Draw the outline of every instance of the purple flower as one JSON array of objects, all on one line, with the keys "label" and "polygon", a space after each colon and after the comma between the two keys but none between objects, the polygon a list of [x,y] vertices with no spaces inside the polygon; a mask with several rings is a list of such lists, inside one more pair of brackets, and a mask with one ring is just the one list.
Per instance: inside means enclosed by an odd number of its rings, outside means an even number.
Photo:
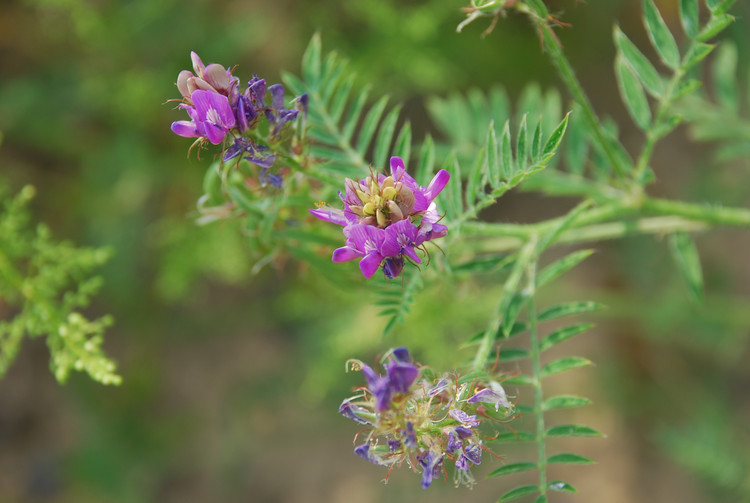
[{"label": "purple flower", "polygon": [[468,399],[468,402],[474,403],[475,402],[480,402],[494,404],[496,411],[499,411],[499,407],[502,405],[505,409],[512,409],[512,405],[508,400],[505,392],[501,385],[495,381],[490,382],[490,387],[478,391],[475,395]]},{"label": "purple flower", "polygon": [[454,419],[460,422],[463,426],[470,427],[474,427],[479,425],[481,423],[477,419],[477,415],[469,415],[463,411],[458,409],[451,409],[448,414]]},{"label": "purple flower", "polygon": [[371,425],[372,422],[361,417],[360,415],[364,412],[361,408],[356,405],[351,403],[351,401],[347,399],[342,402],[339,409],[340,414],[361,424],[367,424]]},{"label": "purple flower", "polygon": [[359,446],[354,449],[354,453],[366,460],[370,462],[378,465],[382,465],[384,464],[379,457],[370,452],[370,444],[364,444]]},{"label": "purple flower", "polygon": [[236,122],[227,97],[210,91],[202,90],[194,90],[191,95],[191,100],[195,106],[181,105],[182,108],[186,109],[191,117],[192,121],[177,121],[172,123],[172,132],[184,137],[205,137],[214,145],[221,143],[229,130],[235,127]]},{"label": "purple flower", "polygon": [[477,465],[481,464],[481,459],[482,451],[480,445],[476,443],[471,443],[470,445],[464,448],[464,455],[473,463]]},{"label": "purple flower", "polygon": [[423,453],[419,456],[416,457],[423,469],[422,482],[422,488],[426,489],[430,486],[433,479],[439,477],[441,472],[443,459],[444,455],[442,453],[438,454],[434,453],[430,450]]},{"label": "purple flower", "polygon": [[386,372],[386,376],[380,376],[368,365],[362,363],[360,369],[365,376],[369,390],[376,399],[375,409],[379,412],[383,412],[391,407],[391,399],[394,394],[399,393],[407,393],[409,389],[416,379],[419,373],[419,369],[411,363],[408,358],[408,351],[404,348],[400,348],[394,350],[393,357],[385,367]]},{"label": "purple flower", "polygon": [[446,447],[446,453],[452,453],[459,449],[463,446],[462,442],[453,431],[450,431],[448,435],[448,439]]},{"label": "purple flower", "polygon": [[417,441],[416,436],[412,422],[408,422],[406,430],[404,432],[404,445],[408,448],[413,449],[417,447]]},{"label": "purple flower", "polygon": [[345,191],[340,196],[344,204],[343,210],[326,208],[310,210],[313,215],[320,219],[344,226],[344,233],[347,238],[346,246],[335,251],[332,258],[335,263],[361,258],[360,269],[365,277],[370,278],[382,264],[386,278],[398,277],[403,270],[405,259],[417,264],[422,262],[415,249],[424,243],[447,234],[447,227],[437,223],[440,219],[434,200],[448,182],[450,175],[445,169],[438,172],[427,187],[422,187],[406,172],[402,158],[393,156],[391,160],[391,176],[373,175],[359,181],[345,179]]}]

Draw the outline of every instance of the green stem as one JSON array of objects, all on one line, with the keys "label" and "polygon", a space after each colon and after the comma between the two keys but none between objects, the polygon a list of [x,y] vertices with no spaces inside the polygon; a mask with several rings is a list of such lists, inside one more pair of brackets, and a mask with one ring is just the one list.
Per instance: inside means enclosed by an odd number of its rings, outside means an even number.
[{"label": "green stem", "polygon": [[537,328],[537,318],[535,302],[536,274],[536,257],[529,262],[527,270],[529,296],[528,307],[528,322],[530,337],[530,349],[533,369],[534,393],[534,409],[536,416],[536,438],[538,453],[539,489],[542,495],[546,494],[546,460],[545,425],[543,407],[543,393],[541,379],[541,352]]},{"label": "green stem", "polygon": [[[610,222],[586,226],[565,231],[556,239],[555,244],[568,243],[580,243],[622,238],[627,236],[649,234],[665,234],[677,231],[692,232],[702,231],[708,228],[708,224],[673,216],[659,216],[643,218],[629,221]],[[521,247],[525,241],[520,237],[509,236],[489,239],[474,242],[471,249],[474,253],[501,252],[514,250]]]},{"label": "green stem", "polygon": [[533,7],[529,8],[529,14],[539,30],[546,50],[552,62],[576,103],[580,106],[584,117],[594,135],[594,139],[608,160],[618,178],[624,178],[628,166],[623,166],[621,159],[616,153],[611,143],[610,137],[604,129],[580,83],[575,75],[574,70],[564,53],[557,38],[547,20],[549,16],[545,6],[539,2],[533,2]]},{"label": "green stem", "polygon": [[533,236],[520,251],[515,264],[504,286],[503,293],[496,307],[485,331],[476,354],[473,365],[473,370],[480,371],[484,368],[490,355],[504,316],[519,285],[526,267],[534,255],[538,240],[537,236]]}]

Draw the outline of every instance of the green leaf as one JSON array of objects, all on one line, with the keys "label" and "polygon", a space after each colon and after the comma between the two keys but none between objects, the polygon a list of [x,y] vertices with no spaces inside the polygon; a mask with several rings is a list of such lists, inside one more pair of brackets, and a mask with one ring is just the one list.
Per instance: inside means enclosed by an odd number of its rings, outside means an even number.
[{"label": "green leaf", "polygon": [[504,385],[527,386],[532,386],[532,387],[537,385],[537,381],[533,377],[521,374],[521,375],[514,376],[506,379],[503,382]]},{"label": "green leaf", "polygon": [[539,492],[538,486],[532,485],[527,485],[516,488],[506,493],[500,498],[499,503],[503,503],[534,493]]},{"label": "green leaf", "polygon": [[548,500],[546,495],[544,494],[540,494],[535,501],[535,503],[548,503]]},{"label": "green leaf", "polygon": [[689,234],[682,232],[670,235],[670,248],[674,259],[680,273],[688,288],[691,300],[696,303],[700,303],[703,298],[703,276],[698,251],[692,238]]},{"label": "green leaf", "polygon": [[397,138],[396,138],[392,154],[403,158],[405,163],[409,162],[411,155],[411,151],[412,135],[410,122],[406,121],[402,127]]},{"label": "green leaf", "polygon": [[649,104],[642,86],[636,75],[624,61],[623,58],[618,56],[615,60],[615,73],[620,94],[627,109],[636,124],[640,129],[645,131],[649,128],[651,121],[651,113]]},{"label": "green leaf", "polygon": [[737,0],[721,0],[717,2],[712,10],[712,13],[714,16],[722,14],[728,11],[734,4]]},{"label": "green leaf", "polygon": [[677,44],[658,10],[652,0],[643,0],[643,4],[645,23],[646,29],[653,46],[658,53],[662,61],[668,66],[673,69],[679,68],[680,64],[680,56]]},{"label": "green leaf", "polygon": [[501,161],[500,168],[500,178],[503,180],[509,180],[513,171],[513,156],[510,138],[510,129],[509,122],[506,120],[503,130],[500,147],[500,157]]},{"label": "green leaf", "polygon": [[546,321],[566,316],[591,312],[604,309],[605,305],[589,301],[576,301],[574,302],[564,303],[552,306],[540,312],[537,318],[540,321]]},{"label": "green leaf", "polygon": [[388,95],[384,96],[375,103],[368,112],[362,124],[357,143],[356,150],[363,154],[366,152],[377,129],[378,124],[388,101]]},{"label": "green leaf", "polygon": [[523,431],[512,432],[511,430],[507,432],[503,432],[498,434],[495,438],[491,439],[492,442],[505,443],[528,442],[534,442],[537,438],[531,433]]},{"label": "green leaf", "polygon": [[567,271],[573,268],[592,254],[593,250],[587,249],[574,252],[554,262],[541,270],[537,277],[537,287],[540,287],[548,283]]},{"label": "green leaf", "polygon": [[522,290],[515,293],[508,306],[503,316],[502,327],[503,336],[508,337],[513,327],[518,314],[529,298],[528,292],[526,290]]},{"label": "green leaf", "polygon": [[573,121],[569,123],[565,141],[565,148],[563,152],[566,166],[571,173],[579,175],[583,174],[589,155],[589,144],[585,126],[582,115],[575,113],[576,108],[573,115]]},{"label": "green leaf", "polygon": [[620,29],[619,27],[615,26],[614,31],[614,40],[624,60],[633,71],[649,93],[658,98],[661,97],[664,91],[664,83],[656,70],[650,62]]},{"label": "green leaf", "polygon": [[356,100],[349,110],[341,130],[342,132],[342,141],[347,144],[351,141],[355,130],[358,124],[369,94],[369,87],[365,87],[359,94]]},{"label": "green leaf", "polygon": [[661,138],[672,132],[675,128],[681,124],[684,118],[682,115],[672,115],[661,121],[653,128],[652,132],[653,138]]},{"label": "green leaf", "polygon": [[570,424],[560,425],[552,427],[547,430],[545,435],[548,437],[602,437],[603,435],[595,429],[585,426]]},{"label": "green leaf", "polygon": [[683,64],[683,68],[686,70],[697,64],[710,54],[716,45],[700,43],[695,43],[684,57]]},{"label": "green leaf", "polygon": [[460,166],[457,160],[455,152],[451,152],[446,161],[444,167],[451,175],[451,176],[446,188],[445,206],[451,218],[455,218],[462,214],[463,210],[463,205],[461,191],[461,173]]},{"label": "green leaf", "polygon": [[680,16],[682,24],[686,34],[691,38],[695,38],[699,31],[699,9],[698,0],[680,0]]},{"label": "green leaf", "polygon": [[544,155],[555,153],[561,142],[567,128],[568,120],[571,113],[567,113],[554,131],[551,134],[547,140],[543,150]]},{"label": "green leaf", "polygon": [[302,73],[305,80],[310,83],[317,83],[320,77],[321,53],[321,40],[320,33],[316,32],[313,36],[303,55],[302,62]]},{"label": "green leaf", "polygon": [[581,357],[565,357],[551,362],[543,367],[540,372],[540,378],[548,377],[555,374],[574,369],[590,365],[593,363],[589,360]]},{"label": "green leaf", "polygon": [[488,475],[488,477],[498,477],[510,474],[517,473],[525,471],[534,470],[538,468],[538,464],[531,462],[519,462],[502,466],[492,471]]},{"label": "green leaf", "polygon": [[350,74],[339,87],[333,97],[329,107],[330,116],[335,123],[339,122],[342,116],[349,98],[355,79],[355,74]]},{"label": "green leaf", "polygon": [[516,150],[516,156],[519,164],[524,163],[528,157],[527,130],[527,114],[524,114],[522,117],[518,132],[518,138]]},{"label": "green leaf", "polygon": [[486,169],[489,176],[489,182],[493,188],[498,187],[500,182],[499,146],[494,125],[494,121],[490,121],[487,134],[485,154],[486,152]]},{"label": "green leaf", "polygon": [[417,175],[417,180],[420,186],[427,186],[433,175],[433,170],[435,163],[435,146],[431,135],[427,134],[420,150],[419,161],[416,173]]},{"label": "green leaf", "polygon": [[712,38],[718,34],[735,21],[734,16],[727,14],[723,14],[718,16],[712,17],[709,21],[699,33],[696,38],[697,41],[704,42]]},{"label": "green leaf", "polygon": [[[531,147],[531,157],[534,162],[538,162],[540,158],[542,151],[542,144],[543,140],[542,135],[542,122],[541,118],[540,118],[535,129]],[[523,165],[519,161],[519,170],[523,168]]]},{"label": "green leaf", "polygon": [[556,330],[545,337],[540,343],[540,349],[544,351],[557,344],[584,332],[595,326],[591,323],[581,323]]},{"label": "green leaf", "polygon": [[714,92],[719,103],[726,111],[732,114],[736,114],[739,107],[739,101],[736,82],[737,62],[738,58],[737,47],[729,41],[721,44],[712,67],[714,87]]},{"label": "green leaf", "polygon": [[572,493],[576,493],[577,491],[573,486],[563,481],[559,480],[557,481],[553,481],[548,483],[547,487],[551,490]]},{"label": "green leaf", "polygon": [[547,464],[594,464],[595,462],[590,459],[580,455],[572,453],[560,453],[547,458]]},{"label": "green leaf", "polygon": [[[386,166],[391,150],[391,146],[395,132],[396,125],[400,115],[401,106],[397,105],[387,114],[380,127],[379,132],[376,138],[373,159],[374,166],[378,169]],[[408,163],[408,157],[403,161]]]},{"label": "green leaf", "polygon": [[676,100],[693,93],[695,91],[700,88],[702,84],[701,81],[694,79],[687,79],[680,82],[676,89],[674,93],[674,99]]},{"label": "green leaf", "polygon": [[530,356],[529,351],[523,348],[517,348],[511,347],[509,348],[501,348],[498,358],[498,362],[503,363],[514,361],[527,358]]},{"label": "green leaf", "polygon": [[555,409],[580,407],[588,405],[592,402],[587,398],[569,395],[562,395],[548,398],[544,404],[543,409],[547,411]]}]

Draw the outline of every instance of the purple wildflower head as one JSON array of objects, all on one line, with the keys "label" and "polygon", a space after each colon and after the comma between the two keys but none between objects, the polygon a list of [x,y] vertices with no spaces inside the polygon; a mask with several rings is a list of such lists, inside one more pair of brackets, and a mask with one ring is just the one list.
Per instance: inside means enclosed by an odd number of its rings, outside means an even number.
[{"label": "purple wildflower head", "polygon": [[382,266],[386,276],[390,278],[397,277],[403,269],[406,260],[419,265],[422,261],[416,251],[423,243],[447,235],[447,227],[438,223],[440,219],[433,201],[449,181],[450,175],[445,169],[438,172],[427,187],[422,187],[407,173],[402,158],[393,156],[391,160],[391,175],[374,174],[360,181],[345,179],[345,191],[341,196],[344,206],[343,210],[310,210],[317,218],[345,226],[346,246],[335,251],[332,260],[338,262],[360,259],[360,269],[365,277],[369,278]]},{"label": "purple wildflower head", "polygon": [[[498,421],[482,413],[485,409],[481,403],[468,401],[472,391],[466,384],[459,384],[459,375],[436,376],[429,370],[422,372],[412,361],[408,349],[400,347],[386,353],[384,366],[385,374],[379,375],[374,369],[358,360],[351,361],[363,374],[367,384],[366,388],[358,388],[358,395],[343,401],[340,407],[341,414],[365,426],[356,436],[366,439],[365,443],[355,448],[355,454],[372,463],[391,467],[405,463],[421,473],[421,485],[426,489],[447,470],[453,470],[455,484],[472,486],[475,482],[470,470],[472,466],[480,464],[483,447],[477,429],[483,420]],[[475,381],[477,388],[483,389],[486,385]]]}]

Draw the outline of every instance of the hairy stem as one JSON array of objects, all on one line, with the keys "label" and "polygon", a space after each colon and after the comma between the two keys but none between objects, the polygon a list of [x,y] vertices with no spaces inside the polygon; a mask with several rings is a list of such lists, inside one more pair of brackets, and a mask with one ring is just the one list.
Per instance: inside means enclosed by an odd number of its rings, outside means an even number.
[{"label": "hairy stem", "polygon": [[536,278],[536,257],[528,263],[527,271],[528,281],[528,322],[530,337],[530,347],[534,387],[534,409],[536,416],[536,438],[538,454],[539,488],[542,495],[546,494],[546,460],[545,425],[543,407],[543,393],[541,379],[541,351],[537,329],[537,318],[535,300]]}]

